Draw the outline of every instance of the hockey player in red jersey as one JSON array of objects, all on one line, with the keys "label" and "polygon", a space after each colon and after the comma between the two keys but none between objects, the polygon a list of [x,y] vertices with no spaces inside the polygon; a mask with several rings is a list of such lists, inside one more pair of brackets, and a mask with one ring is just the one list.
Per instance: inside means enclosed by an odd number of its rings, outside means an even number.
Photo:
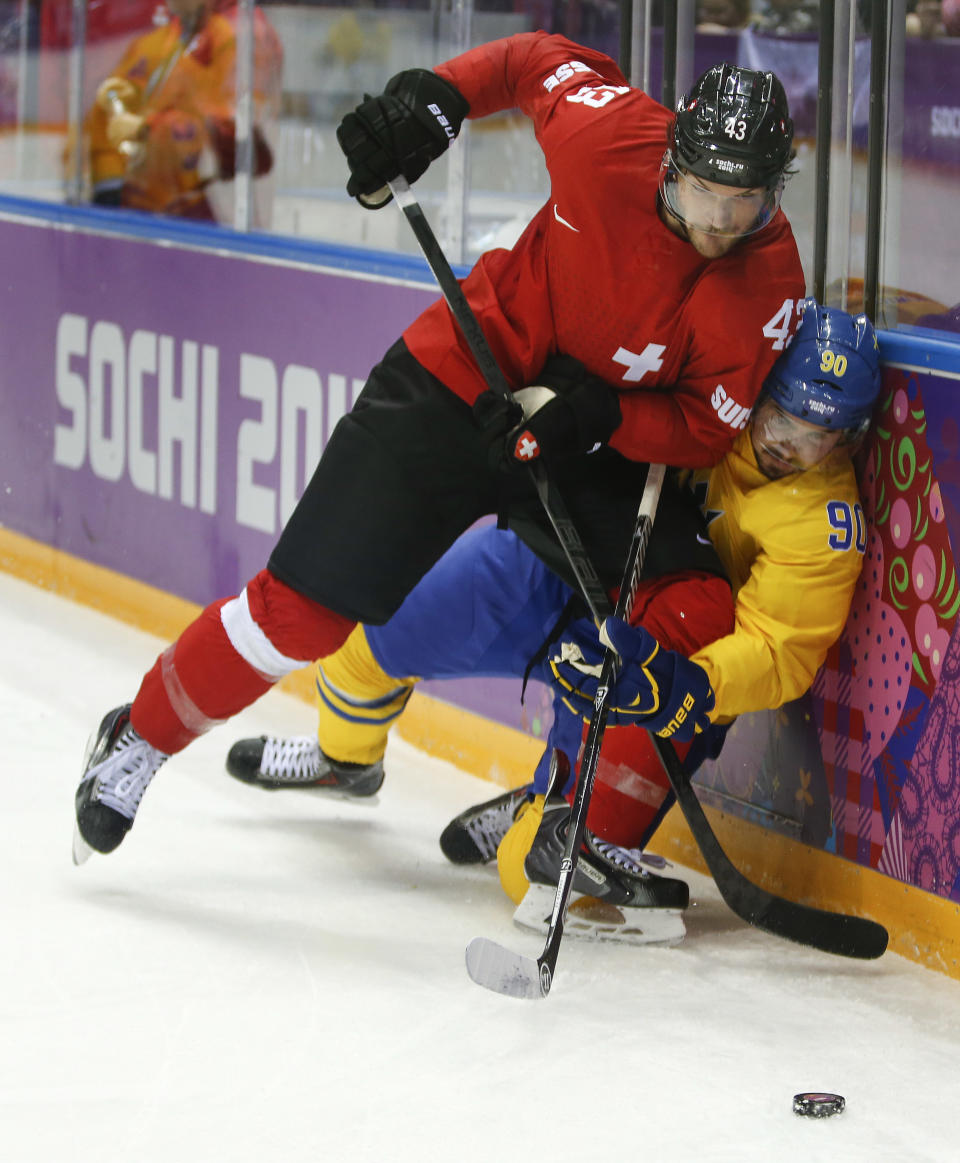
[{"label": "hockey player in red jersey", "polygon": [[[782,85],[773,75],[723,64],[705,73],[674,115],[628,85],[612,60],[561,38],[536,32],[492,42],[432,70],[407,70],[345,117],[337,133],[351,172],[347,191],[367,204],[384,205],[383,184],[399,176],[414,182],[457,134],[464,118],[519,105],[532,117],[551,175],[551,197],[512,249],[484,255],[463,286],[512,388],[542,384],[547,400],[531,416],[488,391],[444,304],[428,308],[373,370],[352,412],[340,422],[267,564],[239,595],[209,605],[147,672],[133,703],[104,716],[77,794],[76,860],[115,849],[129,829],[145,789],[164,760],[210,727],[250,704],[282,676],[338,649],[356,622],[383,623],[458,535],[482,514],[505,508],[533,542],[554,538],[526,473],[518,470],[514,452],[521,423],[566,499],[589,554],[604,540],[591,538],[611,508],[634,503],[651,460],[688,467],[715,464],[743,428],[767,370],[790,334],[803,283],[797,249],[778,202],[792,153],[792,129]],[[618,580],[624,553],[596,557],[603,581]],[[674,561],[672,569],[696,568],[696,562]]]}]

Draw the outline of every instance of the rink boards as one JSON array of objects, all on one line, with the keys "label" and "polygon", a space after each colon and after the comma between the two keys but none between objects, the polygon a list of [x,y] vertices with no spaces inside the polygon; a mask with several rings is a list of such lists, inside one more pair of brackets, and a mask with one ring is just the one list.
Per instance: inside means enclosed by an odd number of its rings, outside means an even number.
[{"label": "rink boards", "polygon": [[[336,420],[350,407],[368,370],[409,321],[437,295],[423,264],[405,258],[249,236],[241,241],[206,228],[2,199],[0,238],[6,260],[0,326],[3,422],[0,426],[0,566],[170,638],[198,607],[237,589],[262,566]],[[883,333],[884,397],[861,476],[868,531],[864,575],[847,628],[806,698],[777,712],[741,718],[718,762],[700,772],[698,783],[729,850],[756,879],[791,896],[872,915],[890,925],[893,949],[960,977],[960,773],[952,758],[960,729],[960,643],[955,639],[960,598],[953,547],[960,535],[960,430],[954,418],[960,350],[947,333]],[[514,684],[462,680],[432,687],[411,705],[402,730],[412,741],[506,785],[526,779],[549,721],[546,695],[535,689],[521,709]],[[689,835],[671,818],[657,837],[669,855],[696,864]]]}]

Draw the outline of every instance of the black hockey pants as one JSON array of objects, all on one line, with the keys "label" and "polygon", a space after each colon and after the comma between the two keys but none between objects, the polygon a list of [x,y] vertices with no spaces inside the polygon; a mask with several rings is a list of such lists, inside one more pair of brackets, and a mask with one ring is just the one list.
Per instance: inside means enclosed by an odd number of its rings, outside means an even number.
[{"label": "black hockey pants", "polygon": [[[347,617],[371,624],[386,623],[413,587],[463,531],[479,518],[506,504],[510,525],[553,570],[576,585],[527,473],[498,472],[491,468],[487,441],[469,406],[419,364],[400,340],[374,368],[352,411],[338,423],[308,486],[285,527],[267,565],[270,571],[297,591]],[[570,458],[552,472],[600,578],[610,587],[619,584],[647,469],[604,447],[594,453]],[[667,474],[644,572],[647,577],[689,568],[723,574],[692,496]]]}]

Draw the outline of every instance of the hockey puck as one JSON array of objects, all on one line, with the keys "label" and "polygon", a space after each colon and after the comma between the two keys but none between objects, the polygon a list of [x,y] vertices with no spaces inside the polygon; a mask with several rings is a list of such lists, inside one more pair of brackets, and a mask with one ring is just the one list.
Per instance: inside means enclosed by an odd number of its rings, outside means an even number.
[{"label": "hockey puck", "polygon": [[793,1096],[793,1112],[806,1117],[819,1118],[825,1118],[842,1112],[845,1107],[845,1098],[839,1094],[815,1092],[804,1092]]}]

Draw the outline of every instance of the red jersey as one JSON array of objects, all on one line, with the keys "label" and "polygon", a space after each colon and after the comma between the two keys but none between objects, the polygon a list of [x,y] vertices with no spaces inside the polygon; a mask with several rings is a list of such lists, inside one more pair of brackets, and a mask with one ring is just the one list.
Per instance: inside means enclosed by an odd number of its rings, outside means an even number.
[{"label": "red jersey", "polygon": [[[764,378],[792,330],[805,283],[792,230],[783,214],[719,259],[705,259],[661,221],[657,213],[660,164],[666,148],[671,112],[628,84],[612,59],[560,37],[537,31],[493,41],[437,67],[436,72],[455,85],[469,103],[472,118],[519,106],[532,119],[551,179],[550,197],[512,249],[485,252],[462,285],[511,387],[532,384],[549,355],[559,351],[574,356],[619,391],[623,420],[608,443],[630,459],[682,466],[712,465],[722,457],[746,423]],[[425,311],[403,334],[411,353],[453,391],[471,404],[486,386],[455,321],[442,301]]]}]

